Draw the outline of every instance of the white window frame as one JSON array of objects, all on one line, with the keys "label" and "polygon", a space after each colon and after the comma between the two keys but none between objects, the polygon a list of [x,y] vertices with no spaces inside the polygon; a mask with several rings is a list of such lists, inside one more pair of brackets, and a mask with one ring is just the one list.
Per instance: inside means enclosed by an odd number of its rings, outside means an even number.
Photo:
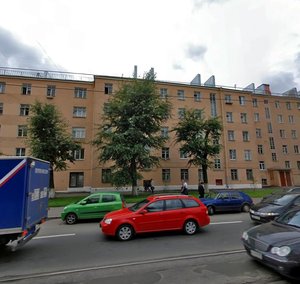
[{"label": "white window frame", "polygon": [[85,139],[86,137],[86,129],[83,127],[73,127],[72,130],[72,137],[75,139]]},{"label": "white window frame", "polygon": [[73,117],[78,117],[83,118],[87,116],[87,112],[86,107],[84,107],[74,106],[73,109]]}]

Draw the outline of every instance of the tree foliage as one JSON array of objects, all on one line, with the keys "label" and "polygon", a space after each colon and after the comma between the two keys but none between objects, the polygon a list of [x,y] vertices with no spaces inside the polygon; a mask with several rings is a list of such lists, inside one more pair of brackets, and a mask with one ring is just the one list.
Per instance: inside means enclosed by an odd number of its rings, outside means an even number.
[{"label": "tree foliage", "polygon": [[134,78],[130,80],[123,81],[119,88],[105,106],[102,121],[93,143],[97,148],[99,152],[99,163],[112,162],[112,184],[119,185],[131,184],[132,188],[133,194],[136,195],[137,180],[142,177],[141,173],[143,170],[152,168],[159,164],[159,158],[153,154],[153,150],[161,148],[166,140],[160,133],[161,125],[168,117],[170,112],[170,103],[161,99],[156,89],[155,76],[150,70],[140,79]]},{"label": "tree foliage", "polygon": [[32,115],[29,117],[28,134],[27,143],[33,156],[50,162],[50,188],[54,188],[54,181],[53,170],[62,171],[67,169],[67,161],[71,162],[75,161],[73,154],[75,150],[80,150],[80,145],[76,142],[75,142],[69,133],[67,128],[68,126],[55,105],[49,104],[43,104],[37,101],[31,106],[30,110]]},{"label": "tree foliage", "polygon": [[176,132],[176,143],[181,143],[181,150],[187,154],[189,158],[188,162],[190,165],[201,166],[203,171],[203,180],[206,185],[208,182],[207,170],[211,167],[212,163],[211,163],[210,159],[218,155],[221,149],[221,145],[219,143],[219,139],[221,135],[222,131],[222,126],[220,121],[217,117],[212,117],[207,119],[202,115],[204,112],[202,111],[200,116],[196,110],[189,110],[185,112],[184,117],[176,126],[176,127],[172,130]]}]

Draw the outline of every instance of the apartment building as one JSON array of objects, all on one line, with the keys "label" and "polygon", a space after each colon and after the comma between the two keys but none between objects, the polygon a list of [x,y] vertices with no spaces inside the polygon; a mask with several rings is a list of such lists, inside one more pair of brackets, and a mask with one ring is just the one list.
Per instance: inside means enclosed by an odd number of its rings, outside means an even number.
[{"label": "apartment building", "polygon": [[[192,109],[203,110],[206,117],[220,117],[223,127],[223,134],[219,142],[222,146],[222,152],[212,161],[213,165],[208,174],[210,188],[260,188],[264,186],[285,186],[300,185],[300,97],[296,89],[280,94],[272,94],[268,85],[264,84],[257,88],[252,84],[243,89],[217,86],[213,75],[202,85],[200,73],[189,83],[167,82],[157,81],[157,88],[161,99],[170,101],[172,106],[171,117],[161,128],[161,134],[169,138],[163,148],[155,153],[162,158],[159,167],[142,173],[145,180],[152,178],[156,187],[162,189],[178,189],[182,179],[187,179],[190,188],[195,188],[202,176],[201,168],[187,166],[188,158],[180,149],[180,145],[174,144],[174,134],[171,130],[183,116],[185,110]],[[70,163],[67,171],[55,172],[55,189],[61,191],[91,190],[96,188],[105,189],[114,189],[109,180],[110,167],[99,164],[97,151],[90,143],[95,136],[105,104],[118,88],[123,78],[117,77],[22,69],[0,68],[0,154],[5,155],[21,156],[29,155],[29,150],[26,146],[27,120],[30,115],[30,105],[37,100],[43,103],[56,104],[69,126],[69,130],[73,137],[81,143],[82,149],[74,153],[76,160],[75,164]],[[139,186],[143,188],[143,180],[139,180]]]}]

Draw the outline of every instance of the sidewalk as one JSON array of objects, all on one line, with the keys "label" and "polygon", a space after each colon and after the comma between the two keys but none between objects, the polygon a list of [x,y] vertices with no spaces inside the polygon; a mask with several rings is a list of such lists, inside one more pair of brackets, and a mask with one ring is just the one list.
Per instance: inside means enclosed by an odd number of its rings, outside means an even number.
[{"label": "sidewalk", "polygon": [[[59,219],[64,207],[50,207],[48,213],[48,219]],[[253,198],[253,201],[256,205],[256,203],[260,202],[261,198]],[[127,204],[127,206],[129,205],[133,205],[131,204]]]}]

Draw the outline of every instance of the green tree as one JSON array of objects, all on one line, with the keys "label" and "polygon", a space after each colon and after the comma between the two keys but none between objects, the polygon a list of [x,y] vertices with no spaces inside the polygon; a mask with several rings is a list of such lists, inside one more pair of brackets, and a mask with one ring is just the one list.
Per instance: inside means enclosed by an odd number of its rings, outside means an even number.
[{"label": "green tree", "polygon": [[137,196],[137,182],[142,176],[141,171],[152,168],[159,164],[159,157],[153,155],[153,150],[161,148],[166,140],[160,133],[161,125],[168,118],[170,111],[170,104],[166,101],[161,99],[156,88],[155,76],[151,70],[140,79],[135,78],[128,80],[122,82],[119,88],[105,106],[102,121],[93,143],[97,148],[99,152],[99,163],[111,162],[112,176],[112,183],[118,186],[128,184],[132,185],[132,194]]},{"label": "green tree", "polygon": [[28,120],[28,134],[27,143],[30,149],[31,155],[33,156],[50,162],[50,188],[54,188],[54,179],[53,170],[62,171],[67,169],[67,161],[71,162],[75,161],[73,154],[75,150],[79,150],[80,146],[77,142],[76,143],[68,132],[67,125],[57,108],[51,104],[43,104],[37,101],[30,107],[31,115]]},{"label": "green tree", "polygon": [[221,147],[219,143],[219,139],[221,135],[222,131],[222,127],[221,123],[218,118],[214,117],[206,119],[203,114],[202,110],[200,115],[199,112],[195,110],[189,110],[185,112],[183,119],[175,127],[172,131],[176,131],[176,143],[181,143],[181,150],[187,154],[189,158],[189,165],[201,166],[203,171],[203,181],[207,191],[208,177],[207,171],[212,165],[211,158],[216,157],[220,153]]}]

